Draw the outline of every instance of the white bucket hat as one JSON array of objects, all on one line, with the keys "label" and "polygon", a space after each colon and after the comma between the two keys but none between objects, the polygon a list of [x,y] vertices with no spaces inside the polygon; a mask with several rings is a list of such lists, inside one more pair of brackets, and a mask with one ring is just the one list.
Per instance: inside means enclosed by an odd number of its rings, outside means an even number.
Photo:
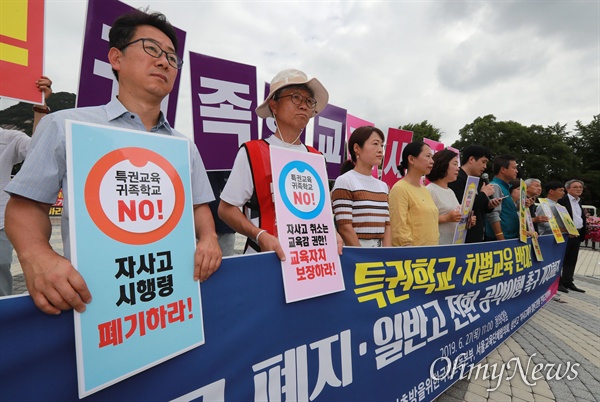
[{"label": "white bucket hat", "polygon": [[269,94],[263,103],[256,108],[256,112],[258,116],[264,119],[271,117],[273,117],[269,105],[270,100],[278,89],[288,86],[305,84],[313,93],[313,95],[317,102],[315,109],[315,114],[321,112],[326,106],[328,102],[328,93],[324,86],[315,78],[309,79],[305,73],[296,69],[285,69],[287,70],[280,71],[271,81]]}]

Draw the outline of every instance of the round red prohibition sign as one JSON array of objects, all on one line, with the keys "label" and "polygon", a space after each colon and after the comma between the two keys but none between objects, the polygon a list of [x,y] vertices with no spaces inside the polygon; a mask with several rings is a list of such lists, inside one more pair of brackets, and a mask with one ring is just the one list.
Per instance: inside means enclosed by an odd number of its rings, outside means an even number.
[{"label": "round red prohibition sign", "polygon": [[[183,213],[185,201],[184,187],[181,179],[175,168],[163,157],[152,151],[143,148],[129,147],[113,151],[103,156],[92,168],[86,180],[84,191],[84,198],[88,212],[92,220],[102,232],[111,238],[119,242],[134,245],[148,244],[160,240],[170,233],[178,223]],[[165,172],[170,180],[173,187],[175,200],[172,212],[163,224],[153,230],[138,233],[126,230],[115,224],[106,213],[103,207],[100,192],[102,182],[109,170],[114,166],[122,161],[127,161],[136,167],[144,167],[149,163],[153,163]]]}]

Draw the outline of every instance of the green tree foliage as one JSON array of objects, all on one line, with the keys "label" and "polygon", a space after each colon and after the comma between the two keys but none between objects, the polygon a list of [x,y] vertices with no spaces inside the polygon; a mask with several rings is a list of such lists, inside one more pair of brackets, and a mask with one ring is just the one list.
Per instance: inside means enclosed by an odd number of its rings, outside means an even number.
[{"label": "green tree foliage", "polygon": [[580,121],[576,121],[575,135],[569,138],[568,141],[575,150],[578,157],[581,163],[581,169],[582,173],[581,178],[586,184],[586,189],[583,194],[591,193],[592,204],[600,209],[600,115],[596,115],[589,124],[585,125]]},{"label": "green tree foliage", "polygon": [[[0,126],[7,129],[21,130],[31,137],[33,126],[34,114],[31,103],[21,102],[6,109],[0,111]],[[47,104],[52,112],[75,107],[75,103],[76,95],[71,93],[63,92],[58,92],[51,95],[47,100]],[[23,163],[19,163],[13,167],[12,174],[16,174]]]},{"label": "green tree foliage", "polygon": [[435,127],[426,120],[422,122],[417,124],[411,123],[400,126],[399,129],[405,130],[413,132],[413,141],[421,141],[426,138],[436,141],[440,141],[441,135],[443,134],[439,129]]},{"label": "green tree foliage", "polygon": [[588,170],[600,171],[600,115],[596,115],[588,125],[584,125],[581,121],[577,121],[575,130],[576,136],[572,137],[572,146],[576,147],[578,155]]},{"label": "green tree foliage", "polygon": [[[32,104],[21,102],[8,108],[0,111],[0,125],[6,129],[13,129],[22,131],[31,136],[32,135],[33,117]],[[64,92],[57,92],[59,93],[54,93],[47,99],[47,104],[53,112],[56,111],[75,107],[75,94]]]},{"label": "green tree foliage", "polygon": [[[466,125],[459,131],[460,139],[451,145],[459,150],[470,144],[479,144],[489,147],[493,155],[510,154],[516,157],[521,179],[538,178],[544,183],[553,180],[566,181],[573,178],[581,178],[586,184],[586,189],[582,197],[585,203],[592,204],[600,207],[600,140],[600,116],[595,116],[590,124],[585,125],[578,121],[574,135],[567,131],[566,125],[556,124],[552,126],[533,125],[528,127],[513,121],[498,121],[494,115],[488,115],[476,118],[472,123]],[[493,176],[490,165],[487,172]]]}]

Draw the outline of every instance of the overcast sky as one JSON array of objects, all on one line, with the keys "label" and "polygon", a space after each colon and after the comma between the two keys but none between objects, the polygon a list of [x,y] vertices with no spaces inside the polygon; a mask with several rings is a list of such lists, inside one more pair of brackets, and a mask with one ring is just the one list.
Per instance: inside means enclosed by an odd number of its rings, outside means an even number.
[{"label": "overcast sky", "polygon": [[[262,96],[263,82],[268,81],[281,69],[294,67],[317,77],[329,91],[331,103],[344,108],[351,114],[372,121],[386,132],[387,128],[427,120],[443,132],[442,141],[447,145],[458,139],[458,130],[479,116],[494,114],[498,120],[512,120],[525,125],[538,124],[546,126],[560,122],[572,131],[577,120],[587,124],[600,110],[600,4],[598,0],[576,1],[387,1],[383,2],[315,1],[171,1],[123,1],[134,7],[150,6],[150,10],[163,12],[175,26],[187,31],[185,62],[181,83],[176,129],[192,137],[192,130],[188,51],[257,66],[259,96]],[[87,0],[46,0],[46,40],[45,73],[51,77],[56,91],[77,92]]]}]

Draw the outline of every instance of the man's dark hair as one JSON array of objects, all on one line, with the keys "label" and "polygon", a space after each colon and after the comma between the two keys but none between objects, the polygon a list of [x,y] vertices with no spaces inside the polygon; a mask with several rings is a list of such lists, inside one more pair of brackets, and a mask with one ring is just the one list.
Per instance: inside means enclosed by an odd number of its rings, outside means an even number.
[{"label": "man's dark hair", "polygon": [[499,155],[494,158],[493,163],[493,169],[494,175],[498,175],[499,171],[500,173],[501,168],[508,168],[510,165],[511,160],[516,162],[516,158],[514,156],[510,155]]},{"label": "man's dark hair", "polygon": [[[129,43],[135,34],[137,27],[143,25],[153,26],[165,34],[172,42],[176,54],[178,50],[178,42],[175,30],[169,22],[164,14],[156,12],[149,14],[141,10],[136,9],[121,16],[113,23],[109,33],[109,44],[110,48],[114,47],[120,50]],[[118,72],[113,69],[113,72],[118,81]]]},{"label": "man's dark hair", "polygon": [[558,181],[554,180],[556,181],[551,181],[547,183],[544,187],[544,189],[546,192],[547,193],[551,190],[555,190],[560,188],[564,188],[564,184],[562,182]]},{"label": "man's dark hair", "polygon": [[449,165],[453,158],[455,158],[458,154],[450,149],[446,149],[436,152],[433,156],[434,164],[432,169],[430,173],[426,176],[429,181],[434,182],[447,176]]},{"label": "man's dark hair", "polygon": [[460,159],[461,165],[465,165],[468,161],[470,157],[474,157],[475,160],[479,160],[480,158],[485,157],[489,160],[493,159],[492,158],[491,151],[487,147],[475,144],[465,147],[460,153]]}]

